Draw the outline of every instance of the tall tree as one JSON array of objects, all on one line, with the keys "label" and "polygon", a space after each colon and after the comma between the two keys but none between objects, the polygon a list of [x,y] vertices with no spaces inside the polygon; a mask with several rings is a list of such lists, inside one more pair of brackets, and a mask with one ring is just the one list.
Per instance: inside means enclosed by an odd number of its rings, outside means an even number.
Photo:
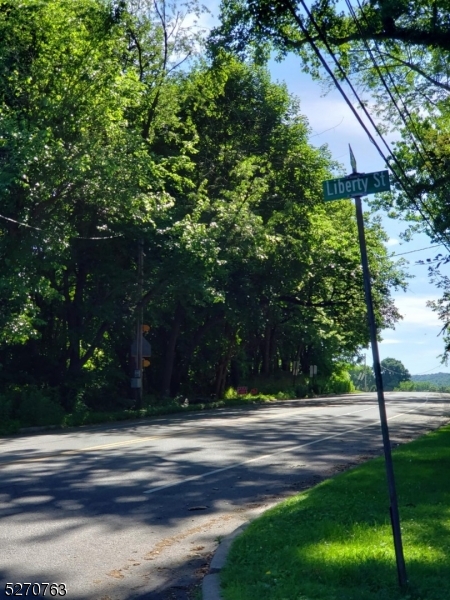
[{"label": "tall tree", "polygon": [[[133,307],[138,302],[134,272],[135,245],[139,237],[155,235],[157,221],[163,222],[171,203],[164,189],[165,178],[177,179],[177,173],[185,171],[187,162],[181,148],[191,142],[172,114],[170,102],[157,102],[150,81],[151,72],[160,97],[172,83],[166,75],[167,63],[150,67],[144,78],[140,77],[141,65],[133,60],[138,49],[130,42],[130,23],[135,22],[122,3],[118,8],[98,0],[25,2],[2,2],[0,14],[1,47],[0,112],[3,167],[1,176],[2,212],[2,233],[0,240],[2,263],[3,342],[2,363],[10,368],[14,363],[22,365],[22,379],[57,384],[80,378],[83,368],[98,355],[99,347],[133,318]],[[162,139],[164,127],[172,129],[173,147],[178,146],[175,158],[148,144],[152,137]],[[161,40],[154,33],[146,41],[146,52],[160,52]],[[21,366],[14,368],[17,382]]]},{"label": "tall tree", "polygon": [[409,381],[411,378],[409,371],[404,366],[402,362],[393,358],[386,358],[381,361],[381,366],[384,390],[390,391],[399,386],[400,382],[405,381]]},{"label": "tall tree", "polygon": [[[208,355],[201,354],[201,371],[212,379],[216,371],[216,390],[222,389],[218,381],[230,363],[241,372],[269,375],[300,355],[304,371],[308,372],[312,360],[322,360],[324,373],[331,372],[334,358],[343,353],[352,354],[358,346],[367,343],[367,335],[356,231],[351,203],[324,206],[320,181],[329,177],[332,164],[326,151],[314,149],[307,142],[308,128],[295,99],[289,97],[284,87],[271,83],[265,69],[241,63],[228,54],[217,55],[211,68],[205,67],[189,78],[185,105],[186,119],[191,120],[198,133],[198,151],[195,156],[197,181],[207,196],[182,222],[185,235],[191,237],[196,228],[201,233],[204,243],[189,248],[215,248],[216,255],[209,253],[207,272],[198,265],[195,271],[196,285],[192,274],[182,302],[189,303],[189,320],[194,327],[197,310],[202,315],[197,327],[208,337]],[[398,316],[389,294],[389,287],[403,285],[403,274],[388,261],[382,242],[383,234],[378,223],[368,223],[371,259],[377,296],[379,326],[393,324]],[[197,294],[205,275],[203,286],[210,296]],[[180,344],[188,348],[181,331]],[[186,353],[195,360],[193,348]],[[194,378],[197,383],[202,376],[198,373]],[[182,363],[188,365],[185,352]],[[203,329],[210,322],[210,332]]]},{"label": "tall tree", "polygon": [[[330,374],[338,357],[351,354],[367,343],[362,285],[353,212],[349,202],[323,205],[321,183],[335,167],[325,149],[315,149],[308,145],[308,127],[297,102],[260,67],[219,51],[211,61],[177,71],[176,64],[197,48],[197,37],[180,27],[181,13],[168,11],[166,3],[133,2],[111,5],[99,0],[25,2],[4,2],[0,14],[0,115],[4,166],[1,171],[0,300],[3,308],[0,325],[1,385],[28,383],[58,388],[68,409],[87,378],[94,393],[84,399],[97,407],[102,401],[99,389],[128,390],[127,374],[136,308],[143,308],[145,321],[151,325],[152,367],[146,378],[150,391],[174,395],[178,390],[222,394],[231,372],[272,375],[296,359],[306,372],[313,361]],[[402,270],[388,259],[379,223],[368,220],[368,242],[379,327],[393,324],[398,317],[388,290],[404,284]],[[137,284],[136,259],[138,240],[142,240],[145,256],[142,288]]]},{"label": "tall tree", "polygon": [[[433,242],[442,243],[448,252],[450,248],[449,192],[450,180],[449,122],[450,106],[450,28],[448,0],[361,0],[338,3],[333,0],[319,0],[310,4],[299,0],[222,0],[222,21],[210,37],[210,49],[212,53],[224,45],[243,57],[256,56],[265,61],[272,50],[281,58],[289,52],[296,53],[304,70],[333,85],[314,49],[313,43],[326,59],[338,81],[348,75],[359,92],[361,106],[370,107],[382,121],[378,126],[381,131],[393,130],[401,135],[388,162],[395,176],[393,193],[380,196],[373,201],[374,206],[385,209],[392,217],[405,219],[409,225],[406,235],[422,230],[428,234]],[[443,321],[445,331],[449,329],[448,280],[433,267],[431,277],[444,292],[441,301],[432,305]],[[430,261],[435,267],[449,262],[445,252]],[[446,339],[446,356],[450,347]]]}]

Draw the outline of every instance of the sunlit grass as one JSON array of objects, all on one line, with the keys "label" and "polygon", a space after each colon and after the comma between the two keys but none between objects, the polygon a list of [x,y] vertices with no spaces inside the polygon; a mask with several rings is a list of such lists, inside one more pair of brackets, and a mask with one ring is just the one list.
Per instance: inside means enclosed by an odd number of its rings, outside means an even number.
[{"label": "sunlit grass", "polygon": [[233,545],[227,564],[221,575],[225,600],[396,600],[401,598],[419,600],[449,600],[450,593],[450,426],[395,450],[394,457],[405,557],[409,582],[409,588],[402,594],[398,585],[383,458],[377,459],[342,474],[280,504],[252,523]]}]

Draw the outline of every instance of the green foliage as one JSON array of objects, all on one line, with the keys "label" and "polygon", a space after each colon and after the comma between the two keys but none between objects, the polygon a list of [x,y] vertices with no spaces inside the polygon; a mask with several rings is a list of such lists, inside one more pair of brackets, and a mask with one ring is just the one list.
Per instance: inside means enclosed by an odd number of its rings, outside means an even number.
[{"label": "green foliage", "polygon": [[[448,209],[450,149],[450,22],[448,18],[450,7],[448,0],[433,2],[422,0],[387,0],[359,2],[351,8],[333,0],[325,0],[309,3],[312,16],[307,19],[299,3],[280,0],[224,0],[221,5],[221,22],[210,36],[210,52],[214,54],[224,47],[247,59],[256,54],[265,60],[274,52],[280,57],[295,52],[304,70],[321,79],[331,88],[334,84],[310,44],[312,38],[325,56],[331,54],[338,60],[343,71],[335,66],[335,78],[343,79],[343,72],[351,78],[356,88],[370,93],[373,116],[381,118],[379,130],[394,132],[399,139],[394,145],[394,157],[388,157],[389,166],[394,174],[392,192],[378,195],[370,201],[374,208],[383,208],[391,217],[408,222],[404,237],[408,239],[417,231],[424,231],[434,243],[438,242],[449,248],[450,213]],[[449,262],[448,254],[440,253],[426,259],[432,281],[442,292],[442,298],[428,303],[443,323],[444,361],[450,357],[450,279],[439,271],[440,266]],[[330,56],[328,64],[335,65]]]},{"label": "green foliage", "polygon": [[383,386],[386,391],[391,391],[403,381],[408,381],[411,377],[408,371],[400,361],[392,358],[386,358],[381,361],[381,369],[383,381]]},{"label": "green foliage", "polygon": [[348,372],[344,371],[339,373],[333,373],[328,381],[322,382],[319,383],[319,390],[323,393],[334,393],[338,394],[349,393],[355,391],[355,387]]},{"label": "green foliage", "polygon": [[9,429],[15,430],[19,422],[21,427],[33,426],[45,426],[60,425],[63,418],[64,412],[55,394],[56,390],[44,390],[32,385],[26,385],[19,387],[11,388],[4,394],[0,396],[0,420],[3,424],[2,428],[3,433],[7,433]]},{"label": "green foliage", "polygon": [[411,380],[415,382],[427,382],[432,383],[439,386],[450,386],[450,373],[440,372],[438,373],[427,374],[421,375],[412,375]]},{"label": "green foliage", "polygon": [[[168,410],[176,394],[221,398],[227,386],[264,379],[263,393],[302,395],[311,391],[307,377],[311,363],[318,365],[326,391],[351,390],[349,382],[335,374],[336,360],[351,356],[368,342],[355,219],[350,201],[324,205],[321,184],[337,168],[326,148],[314,148],[308,143],[309,129],[296,98],[291,97],[284,86],[272,82],[266,68],[254,62],[242,62],[223,48],[178,70],[176,65],[200,47],[196,29],[182,26],[200,15],[196,2],[182,7],[128,1],[115,8],[102,0],[1,2],[0,19],[0,290],[0,393],[26,389],[19,418],[25,423],[62,420],[54,405],[63,406],[66,424],[85,424],[101,413],[122,414],[130,405],[131,348],[137,309],[142,308],[152,348],[151,365],[144,374],[145,392],[159,398]],[[377,220],[367,216],[368,251],[373,277],[375,307],[379,328],[392,326],[399,317],[390,292],[406,283],[401,266],[391,261],[383,243],[386,237]],[[141,286],[138,282],[136,260],[139,239],[146,253]],[[300,373],[295,383],[291,373],[293,362],[300,363]],[[146,410],[160,409],[154,402]]]},{"label": "green foliage", "polygon": [[15,433],[19,430],[20,426],[19,420],[13,418],[13,404],[12,400],[10,396],[1,394],[0,397],[0,435],[6,435],[10,434]]},{"label": "green foliage", "polygon": [[430,381],[401,381],[394,391],[424,391],[444,393],[450,393],[450,386],[442,385],[438,385]]},{"label": "green foliage", "polygon": [[374,373],[372,368],[366,365],[354,365],[349,370],[349,374],[354,385],[356,390],[367,391],[374,391],[376,388]]},{"label": "green foliage", "polygon": [[60,404],[43,390],[32,387],[20,389],[20,398],[15,413],[22,426],[38,426],[59,425],[62,419],[64,412]]}]

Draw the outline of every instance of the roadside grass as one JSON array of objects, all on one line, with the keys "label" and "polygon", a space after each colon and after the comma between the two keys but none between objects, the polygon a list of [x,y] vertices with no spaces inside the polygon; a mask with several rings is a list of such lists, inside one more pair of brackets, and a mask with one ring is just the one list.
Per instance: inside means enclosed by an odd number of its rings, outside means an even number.
[{"label": "roadside grass", "polygon": [[137,419],[144,419],[178,413],[194,412],[223,407],[243,406],[268,402],[282,399],[280,398],[257,396],[244,396],[236,398],[213,401],[192,403],[185,406],[173,400],[161,404],[151,405],[141,409],[129,409],[114,411],[94,411],[90,410],[75,412],[64,416],[62,426],[66,427],[107,422]]},{"label": "roadside grass", "polygon": [[230,393],[223,400],[209,400],[202,402],[197,402],[184,405],[172,399],[158,404],[151,404],[141,409],[125,409],[109,411],[96,411],[89,408],[82,402],[76,404],[74,412],[61,415],[60,412],[50,412],[47,419],[45,414],[41,414],[38,422],[28,421],[22,422],[18,419],[2,418],[0,410],[0,436],[17,434],[22,427],[33,426],[56,429],[123,421],[145,419],[178,413],[195,412],[226,407],[242,407],[260,404],[278,402],[295,398],[294,393],[280,392],[276,394],[236,395]]},{"label": "roadside grass", "polygon": [[[235,388],[227,388],[223,399],[217,400],[210,397],[192,397],[187,403],[183,395],[173,398],[158,398],[154,396],[144,396],[142,409],[130,408],[134,400],[122,398],[114,400],[118,407],[109,411],[106,407],[110,404],[106,395],[102,400],[104,408],[95,410],[86,404],[81,393],[70,413],[65,413],[58,400],[56,390],[42,390],[34,386],[18,386],[4,394],[0,394],[0,436],[13,435],[24,429],[34,428],[55,429],[130,420],[147,419],[159,416],[227,407],[241,407],[287,400],[318,397],[304,382],[294,387],[287,387],[287,382],[292,384],[292,376],[276,382],[262,382],[263,390],[250,389],[250,393],[240,395]],[[344,388],[338,380],[333,391],[338,394],[351,393],[355,390]]]},{"label": "roadside grass", "polygon": [[450,600],[450,425],[396,449],[393,454],[405,557],[409,586],[403,593],[399,590],[389,513],[389,504],[383,457],[373,460],[337,476],[276,506],[251,523],[233,544],[225,567],[221,572],[223,598],[230,600]]}]

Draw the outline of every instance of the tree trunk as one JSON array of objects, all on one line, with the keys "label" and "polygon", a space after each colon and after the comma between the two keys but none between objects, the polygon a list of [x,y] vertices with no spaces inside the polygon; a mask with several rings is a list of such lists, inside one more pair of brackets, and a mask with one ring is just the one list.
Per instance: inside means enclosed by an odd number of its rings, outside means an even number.
[{"label": "tree trunk", "polygon": [[168,341],[165,359],[165,363],[161,388],[162,390],[163,396],[170,396],[172,378],[175,356],[176,345],[183,317],[184,317],[184,310],[181,304],[179,302],[175,310],[174,319],[170,335]]},{"label": "tree trunk", "polygon": [[235,338],[229,333],[229,342],[227,351],[224,357],[220,361],[216,371],[215,394],[218,399],[222,398],[224,394],[229,364],[232,357],[236,342]]},{"label": "tree trunk", "polygon": [[86,271],[81,265],[75,270],[75,288],[72,300],[71,295],[69,276],[67,269],[64,274],[64,291],[66,307],[66,316],[68,340],[69,344],[68,349],[68,354],[69,364],[68,371],[71,376],[77,376],[80,372],[82,367],[81,354],[81,332],[83,324],[82,310],[84,291],[87,275]]},{"label": "tree trunk", "polygon": [[267,323],[265,329],[264,337],[262,344],[262,373],[266,375],[270,373],[271,344],[272,329],[269,323]]},{"label": "tree trunk", "polygon": [[213,316],[208,316],[202,324],[193,332],[189,336],[189,342],[185,348],[184,353],[180,360],[179,359],[180,367],[179,371],[172,379],[172,387],[175,393],[177,393],[182,385],[188,381],[189,368],[195,351],[199,345],[204,335],[213,327],[222,321],[224,317],[223,313]]}]

